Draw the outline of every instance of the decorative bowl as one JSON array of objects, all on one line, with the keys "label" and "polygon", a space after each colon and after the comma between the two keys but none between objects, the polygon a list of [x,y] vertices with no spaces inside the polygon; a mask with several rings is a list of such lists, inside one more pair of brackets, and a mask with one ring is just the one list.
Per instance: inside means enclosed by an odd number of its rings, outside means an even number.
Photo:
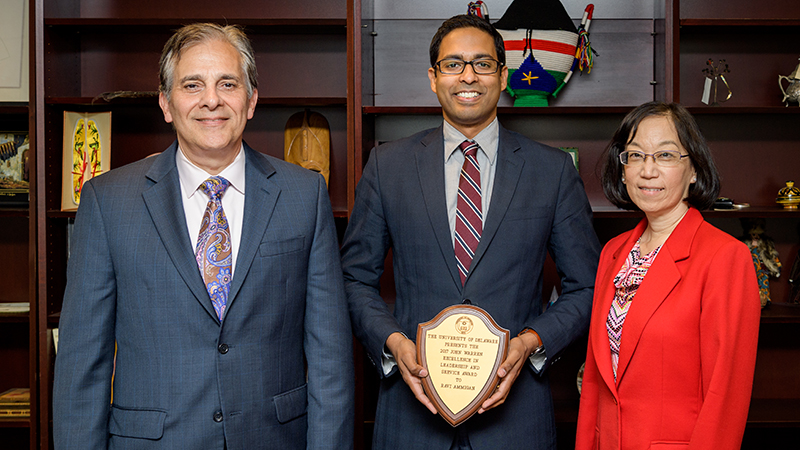
[{"label": "decorative bowl", "polygon": [[800,188],[794,186],[794,181],[787,181],[786,186],[780,189],[776,201],[779,204],[783,205],[784,209],[792,209],[790,210],[798,209],[798,205],[800,205]]}]

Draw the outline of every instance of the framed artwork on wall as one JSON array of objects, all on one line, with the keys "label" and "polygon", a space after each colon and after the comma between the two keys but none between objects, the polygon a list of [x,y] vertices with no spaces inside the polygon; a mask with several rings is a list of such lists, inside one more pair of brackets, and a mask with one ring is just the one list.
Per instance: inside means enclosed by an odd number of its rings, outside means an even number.
[{"label": "framed artwork on wall", "polygon": [[27,132],[0,132],[0,206],[26,206],[29,202],[29,165],[28,161],[29,151],[29,140]]},{"label": "framed artwork on wall", "polygon": [[65,211],[76,210],[80,202],[80,194],[84,183],[93,177],[110,170],[111,112],[78,112],[64,111],[62,179],[62,194],[61,209]]}]

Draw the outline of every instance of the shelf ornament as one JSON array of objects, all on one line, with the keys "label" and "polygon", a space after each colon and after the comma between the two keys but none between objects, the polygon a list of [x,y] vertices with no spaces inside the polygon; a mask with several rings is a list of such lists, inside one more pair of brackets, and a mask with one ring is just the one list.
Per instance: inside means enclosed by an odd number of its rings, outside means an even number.
[{"label": "shelf ornament", "polygon": [[91,103],[94,104],[100,100],[107,102],[117,99],[127,99],[150,98],[156,98],[160,95],[158,91],[137,91],[121,90],[119,91],[111,91],[102,93],[93,98]]},{"label": "shelf ornament", "polygon": [[467,14],[477,16],[483,18],[490,22],[488,11],[488,6],[484,1],[478,0],[478,1],[469,3],[468,6]]},{"label": "shelf ornament", "polygon": [[[708,105],[711,99],[711,106],[720,106],[720,103],[727,101],[731,98],[732,94],[730,87],[725,78],[724,74],[730,73],[729,67],[725,59],[721,59],[715,66],[713,59],[709,58],[706,63],[708,67],[701,71],[706,75],[703,93],[701,101]],[[726,98],[718,102],[717,99],[718,88],[717,90],[718,80],[722,80],[728,91]]]},{"label": "shelf ornament", "polygon": [[595,52],[591,47],[588,32],[594,8],[593,3],[587,6],[582,18],[580,28],[577,28],[559,0],[514,0],[509,6],[503,17],[494,24],[505,40],[506,62],[509,69],[507,90],[514,99],[514,106],[548,106],[550,95],[555,98],[570,79],[576,69],[590,73]]},{"label": "shelf ornament", "polygon": [[741,219],[741,223],[746,234],[740,240],[746,244],[750,250],[756,271],[762,310],[771,303],[769,287],[769,277],[779,278],[782,265],[773,240],[764,234],[766,221],[762,218],[757,219]]},{"label": "shelf ornament", "polygon": [[[800,63],[788,77],[780,75],[778,77],[779,86],[784,96],[782,102],[788,107],[789,102],[800,103]],[[785,78],[789,83],[785,91],[782,83]]]},{"label": "shelf ornament", "polygon": [[0,132],[0,207],[16,207],[28,205],[29,201],[29,181],[30,177],[29,154],[30,145],[28,132],[16,132],[10,133]]},{"label": "shelf ornament", "polygon": [[296,113],[289,118],[285,126],[284,159],[289,162],[322,174],[328,185],[330,174],[330,131],[328,122],[324,116],[319,113],[306,109],[302,112]]},{"label": "shelf ornament", "polygon": [[785,186],[779,190],[776,200],[776,203],[781,204],[785,210],[797,210],[800,203],[800,188],[796,187],[794,181],[786,181]]},{"label": "shelf ornament", "polygon": [[579,37],[574,62],[563,82],[562,87],[569,81],[576,68],[583,72],[585,68],[590,75],[593,65],[595,52],[591,45],[588,31],[593,14],[594,4],[588,4],[582,17],[581,23],[578,29]]}]

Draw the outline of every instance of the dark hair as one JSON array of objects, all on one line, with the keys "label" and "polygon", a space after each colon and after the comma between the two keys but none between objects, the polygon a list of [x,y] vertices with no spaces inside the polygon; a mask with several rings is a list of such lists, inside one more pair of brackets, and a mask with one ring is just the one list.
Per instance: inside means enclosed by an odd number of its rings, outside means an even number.
[{"label": "dark hair", "polygon": [[500,34],[490,22],[484,18],[471,15],[458,15],[444,21],[435,34],[431,42],[429,50],[431,67],[434,67],[438,59],[439,52],[442,41],[447,34],[456,29],[469,27],[476,28],[487,33],[493,38],[497,55],[497,60],[504,66],[506,61],[503,37]]},{"label": "dark hair", "polygon": [[233,25],[220,25],[212,23],[197,23],[183,26],[168,40],[163,49],[159,64],[160,91],[164,93],[167,99],[170,100],[175,69],[183,52],[191,47],[214,39],[231,44],[240,55],[242,72],[245,77],[245,81],[248,98],[252,97],[254,90],[257,86],[257,73],[254,53],[249,40],[240,27]]},{"label": "dark hair", "polygon": [[671,119],[674,125],[681,143],[688,153],[690,161],[696,173],[696,182],[690,185],[686,201],[696,208],[701,210],[710,208],[718,196],[720,185],[718,172],[707,144],[691,114],[680,104],[654,101],[640,105],[629,113],[619,126],[601,158],[603,165],[601,175],[601,183],[606,197],[617,207],[630,210],[639,210],[628,195],[626,187],[622,182],[623,166],[619,159],[619,154],[626,149],[627,144],[635,137],[639,125],[645,118],[653,116],[663,116]]}]

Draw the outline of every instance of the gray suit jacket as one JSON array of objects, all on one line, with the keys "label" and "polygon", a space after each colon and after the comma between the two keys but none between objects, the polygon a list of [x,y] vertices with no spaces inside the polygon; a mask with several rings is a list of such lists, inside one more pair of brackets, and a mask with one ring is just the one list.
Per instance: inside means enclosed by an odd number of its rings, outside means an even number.
[{"label": "gray suit jacket", "polygon": [[[546,348],[549,363],[588,328],[594,281],[600,247],[592,226],[592,213],[579,176],[568,154],[540,144],[500,127],[497,165],[491,204],[484,224],[483,233],[465,285],[461,287],[447,216],[444,183],[443,133],[441,127],[374,148],[358,186],[355,204],[342,247],[342,260],[349,306],[355,332],[378,367],[385,341],[392,332],[402,332],[414,339],[418,323],[430,320],[444,308],[468,300],[488,311],[499,325],[509,329],[513,337],[527,326],[538,332]],[[523,369],[504,404],[481,415],[472,416],[465,424],[474,450],[503,448],[554,449],[555,433],[552,404],[546,373],[537,375],[531,367]],[[415,399],[399,375],[382,378],[374,435],[374,450],[408,448],[449,449],[454,437],[454,429],[441,418],[434,417]],[[562,292],[559,300],[542,315],[542,269],[549,251],[561,276]],[[385,258],[391,248],[397,296],[392,313],[377,292]]]},{"label": "gray suit jacket", "polygon": [[[176,142],[159,156],[148,158],[94,178],[84,185],[72,239],[67,286],[62,309],[53,398],[54,438],[56,449],[213,449],[246,450],[262,448],[311,449],[338,449],[352,446],[353,412],[352,341],[342,282],[336,234],[324,178],[312,172],[256,152],[245,144],[246,182],[242,237],[224,321],[218,320],[197,267],[186,226],[175,159]],[[116,341],[117,348],[112,403],[110,398]]]}]

